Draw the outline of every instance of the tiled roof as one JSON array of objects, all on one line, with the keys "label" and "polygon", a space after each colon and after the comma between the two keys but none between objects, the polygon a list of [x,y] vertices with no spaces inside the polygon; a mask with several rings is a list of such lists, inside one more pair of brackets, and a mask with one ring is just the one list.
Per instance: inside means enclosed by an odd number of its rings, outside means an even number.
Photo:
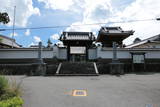
[{"label": "tiled roof", "polygon": [[89,40],[89,36],[87,35],[69,35],[65,37],[67,38],[65,39],[70,40]]},{"label": "tiled roof", "polygon": [[112,33],[115,34],[126,33],[133,34],[135,32],[131,30],[132,31],[123,31],[121,27],[103,27],[100,29],[100,33],[101,32],[112,34]]},{"label": "tiled roof", "polygon": [[160,34],[155,36],[154,36],[143,40],[139,42],[131,44],[131,45],[126,46],[126,48],[132,48],[136,46],[138,46],[144,44],[148,42],[153,42],[160,41]]},{"label": "tiled roof", "polygon": [[60,40],[94,40],[95,38],[93,34],[91,33],[93,32],[63,32],[63,34],[61,36]]},{"label": "tiled roof", "polygon": [[13,44],[13,47],[18,48],[21,46],[17,43],[16,43],[15,39],[10,38],[6,36],[0,35],[1,40],[2,39],[0,43],[3,45],[12,46]]}]

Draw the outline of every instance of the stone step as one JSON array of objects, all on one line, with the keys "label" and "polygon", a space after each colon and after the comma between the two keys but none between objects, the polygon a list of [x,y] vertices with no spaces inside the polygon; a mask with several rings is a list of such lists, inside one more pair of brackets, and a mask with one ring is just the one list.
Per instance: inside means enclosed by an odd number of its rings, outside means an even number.
[{"label": "stone step", "polygon": [[95,66],[93,65],[96,65],[92,62],[64,62],[61,64],[61,68],[60,68],[58,73],[56,74],[61,75],[93,75],[91,74],[95,75],[99,75],[98,74],[96,71],[98,70],[95,70]]},{"label": "stone step", "polygon": [[55,74],[55,76],[99,76],[99,74]]}]

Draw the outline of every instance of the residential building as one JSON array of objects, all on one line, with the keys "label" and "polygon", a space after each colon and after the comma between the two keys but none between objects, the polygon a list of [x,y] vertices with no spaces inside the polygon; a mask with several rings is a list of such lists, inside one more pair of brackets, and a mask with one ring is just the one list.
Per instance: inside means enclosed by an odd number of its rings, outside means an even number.
[{"label": "residential building", "polygon": [[11,47],[16,48],[20,48],[22,46],[20,45],[17,43],[16,43],[15,39],[13,39],[9,37],[1,35],[0,36],[0,48],[13,48]]}]

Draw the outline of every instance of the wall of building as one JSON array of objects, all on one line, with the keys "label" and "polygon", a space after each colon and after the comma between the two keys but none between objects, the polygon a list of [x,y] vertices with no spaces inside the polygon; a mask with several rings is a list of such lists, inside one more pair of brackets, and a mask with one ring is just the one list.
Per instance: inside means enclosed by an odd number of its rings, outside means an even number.
[{"label": "wall of building", "polygon": [[[20,48],[18,49],[0,49],[0,59],[31,59],[38,58],[38,49],[36,48]],[[132,59],[131,52],[142,52],[146,53],[145,55],[146,59],[160,59],[160,49],[153,49],[155,48],[150,49],[146,48],[147,49],[139,49],[135,48],[137,49],[117,49],[117,57],[120,59]],[[93,48],[88,50],[88,56],[90,60],[99,59],[99,58],[104,59],[112,59],[113,55],[113,51],[112,48],[105,48],[99,47],[97,48]],[[61,48],[55,47],[52,49],[43,49],[42,54],[42,58],[49,59],[56,57],[59,59],[63,59],[63,60],[67,59],[67,49],[65,48]]]},{"label": "wall of building", "polygon": [[97,58],[97,49],[95,48],[91,48],[93,49],[89,49],[88,52],[88,58],[89,60],[93,60]]},{"label": "wall of building", "polygon": [[[113,57],[113,49],[111,48],[104,48],[98,47],[97,52],[97,58],[108,59],[112,59]],[[117,57],[120,59],[126,59],[131,58],[131,55],[129,51],[127,50],[123,50],[119,49],[118,51],[117,49]]]},{"label": "wall of building", "polygon": [[[16,49],[0,49],[0,59],[29,59],[27,58],[31,59],[38,58],[38,49],[36,48],[18,48]],[[56,47],[54,47],[50,49],[46,49],[48,48],[43,49],[42,54],[42,58],[46,58],[45,59],[57,57],[59,59],[66,59],[67,57],[67,49],[65,48],[59,48],[55,46]]]},{"label": "wall of building", "polygon": [[58,48],[58,59],[66,60],[67,58],[67,49],[65,48]]},{"label": "wall of building", "polygon": [[[138,48],[134,49],[128,49],[122,48],[124,49],[117,49],[117,58],[122,59],[130,59],[132,58],[131,53],[132,52],[138,53],[140,52],[144,52],[145,54],[145,58],[148,59],[160,59],[160,49],[149,48],[143,49],[136,49]],[[108,59],[112,59],[113,57],[113,49],[111,48],[106,48],[98,47],[97,50],[97,58]]]},{"label": "wall of building", "polygon": [[[26,65],[24,64],[29,64],[36,63],[36,60],[38,56],[38,49],[34,48],[20,48],[18,49],[0,49],[0,70],[4,67],[3,69],[7,69],[12,70],[12,68],[15,68],[15,71],[20,68],[26,68],[26,72],[28,70],[28,66],[32,66],[30,65]],[[117,55],[120,62],[124,63],[124,71],[127,72],[131,72],[132,70],[132,59],[131,52],[142,52],[146,53],[145,56],[146,57],[145,61],[146,67],[146,71],[150,71],[148,72],[155,71],[160,71],[160,49],[153,49],[146,48],[148,49],[117,49]],[[109,63],[113,62],[112,61],[113,53],[113,49],[111,48],[105,48],[100,47],[96,48],[93,48],[88,50],[88,56],[90,60],[95,60],[95,58],[97,62],[96,62],[98,69],[101,74],[109,73],[110,69]],[[68,59],[67,58],[67,49],[65,48],[59,48],[55,46],[53,49],[46,49],[48,48],[43,49],[42,56],[44,58],[44,62],[47,63],[47,75],[50,75],[55,73],[59,63],[59,61]],[[143,71],[144,71],[144,64],[139,64],[134,66],[136,72]],[[61,60],[54,60],[54,56],[55,57]],[[18,65],[13,65],[15,64],[20,64]],[[7,64],[11,64],[12,65],[7,65]]]},{"label": "wall of building", "polygon": [[[34,58],[38,58],[38,49],[0,49],[0,59],[21,59]],[[43,50],[42,53],[42,58],[52,58],[56,55],[53,54],[53,50]]]}]

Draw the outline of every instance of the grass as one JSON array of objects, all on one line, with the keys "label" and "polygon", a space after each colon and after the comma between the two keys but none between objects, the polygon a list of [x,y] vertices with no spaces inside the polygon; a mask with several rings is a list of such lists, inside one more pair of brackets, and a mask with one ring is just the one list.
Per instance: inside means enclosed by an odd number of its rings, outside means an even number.
[{"label": "grass", "polygon": [[[18,106],[21,104],[22,100],[20,97],[21,95],[21,89],[20,84],[17,84],[16,81],[12,80],[13,81],[9,81],[9,79],[8,79],[4,76],[0,75],[0,107],[20,107],[22,106]],[[7,105],[9,106],[6,106]]]}]

